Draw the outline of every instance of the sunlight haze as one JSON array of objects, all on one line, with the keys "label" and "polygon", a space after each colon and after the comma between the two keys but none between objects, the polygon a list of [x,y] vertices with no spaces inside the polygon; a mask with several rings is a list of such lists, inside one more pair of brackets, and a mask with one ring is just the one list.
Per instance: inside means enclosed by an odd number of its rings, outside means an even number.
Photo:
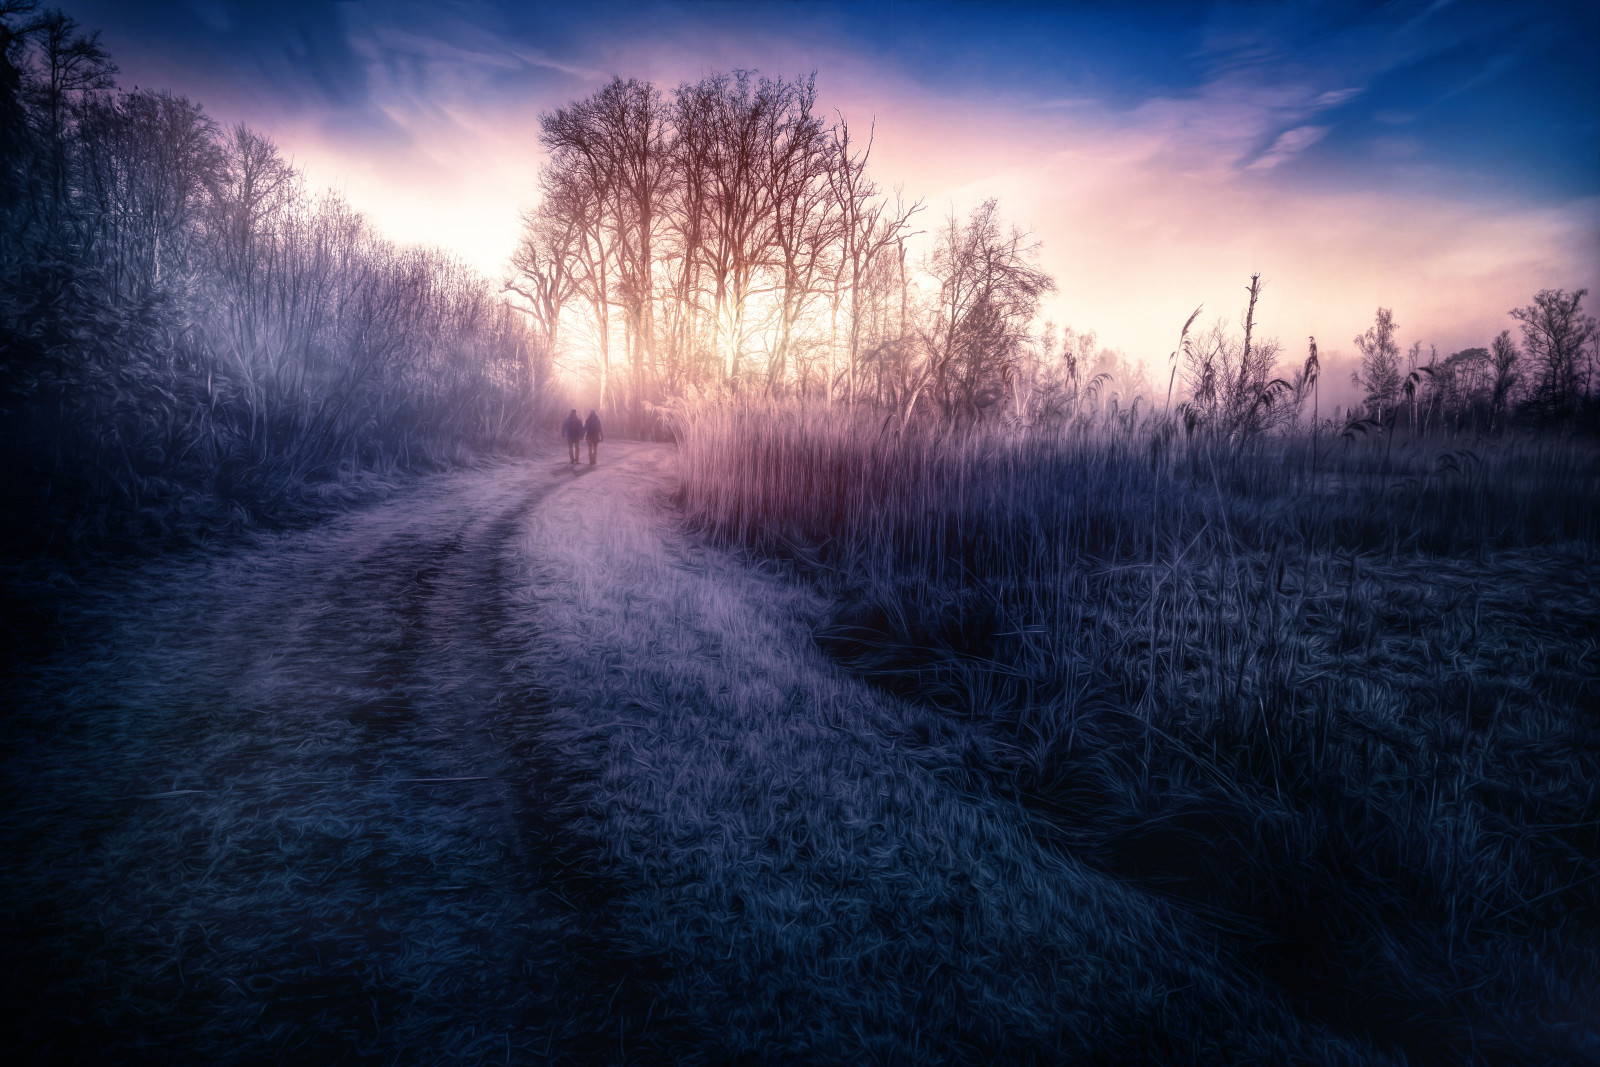
[{"label": "sunlight haze", "polygon": [[[754,69],[776,76],[816,71],[821,102],[862,130],[875,121],[874,176],[926,205],[916,229],[996,195],[1004,214],[1042,239],[1042,262],[1060,285],[1043,312],[1147,363],[1158,377],[1190,311],[1238,321],[1251,272],[1266,279],[1259,320],[1293,355],[1313,334],[1336,364],[1379,305],[1393,307],[1404,338],[1446,352],[1481,343],[1507,325],[1506,312],[1538,288],[1593,288],[1600,279],[1600,181],[1596,164],[1597,88],[1594,10],[1553,6],[1283,5],[1004,7],[892,4],[602,4],[577,14],[536,5],[201,4],[136,15],[122,4],[73,5],[84,22],[101,27],[128,84],[161,84],[200,100],[222,121],[244,120],[268,133],[314,183],[338,188],[394,238],[449,248],[493,276],[501,274],[518,234],[518,212],[535,204],[539,114],[590,93],[613,75],[648,79],[666,89],[717,70]],[[1548,19],[1562,12],[1582,29],[1557,35]]]}]

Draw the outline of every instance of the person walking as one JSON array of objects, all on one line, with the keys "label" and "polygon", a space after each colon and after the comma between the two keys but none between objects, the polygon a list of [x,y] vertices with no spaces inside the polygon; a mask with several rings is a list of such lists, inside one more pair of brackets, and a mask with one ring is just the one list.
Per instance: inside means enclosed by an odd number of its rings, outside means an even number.
[{"label": "person walking", "polygon": [[584,435],[588,443],[589,465],[595,465],[597,460],[597,451],[598,445],[603,439],[603,434],[599,417],[592,409],[583,425]]},{"label": "person walking", "polygon": [[568,444],[570,465],[576,465],[579,460],[580,449],[579,444],[584,434],[584,425],[573,408],[562,424],[562,433]]}]

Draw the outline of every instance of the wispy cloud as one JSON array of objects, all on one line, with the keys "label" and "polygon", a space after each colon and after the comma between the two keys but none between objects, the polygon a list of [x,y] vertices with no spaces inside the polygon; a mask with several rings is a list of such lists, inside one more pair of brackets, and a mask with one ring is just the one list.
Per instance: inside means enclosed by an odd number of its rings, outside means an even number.
[{"label": "wispy cloud", "polygon": [[1327,134],[1329,126],[1299,126],[1286,131],[1277,138],[1269,149],[1247,166],[1249,170],[1268,170],[1296,157]]}]

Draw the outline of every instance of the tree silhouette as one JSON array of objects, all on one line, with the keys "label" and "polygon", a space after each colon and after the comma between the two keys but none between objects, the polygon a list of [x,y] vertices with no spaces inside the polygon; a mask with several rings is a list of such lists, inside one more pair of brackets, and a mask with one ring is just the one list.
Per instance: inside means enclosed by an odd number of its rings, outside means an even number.
[{"label": "tree silhouette", "polygon": [[1559,421],[1571,418],[1588,392],[1594,355],[1590,350],[1597,337],[1596,319],[1581,312],[1581,302],[1588,290],[1582,289],[1571,292],[1545,289],[1536,294],[1533,303],[1509,312],[1520,324],[1524,342],[1523,348],[1533,371],[1529,384],[1528,406],[1539,417]]},{"label": "tree silhouette", "polygon": [[1354,382],[1364,390],[1364,402],[1371,417],[1380,421],[1398,398],[1401,382],[1399,359],[1400,350],[1396,337],[1397,327],[1390,309],[1381,307],[1376,310],[1374,325],[1363,334],[1356,337],[1354,342],[1361,354],[1359,368],[1352,376]]}]

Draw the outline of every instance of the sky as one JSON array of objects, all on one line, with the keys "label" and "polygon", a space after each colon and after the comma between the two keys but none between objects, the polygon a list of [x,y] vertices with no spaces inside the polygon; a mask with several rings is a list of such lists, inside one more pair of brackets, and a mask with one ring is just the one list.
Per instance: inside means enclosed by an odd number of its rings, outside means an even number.
[{"label": "sky", "polygon": [[1006,216],[1036,235],[1059,288],[1046,313],[1148,364],[1158,377],[1190,311],[1239,322],[1251,273],[1265,280],[1257,321],[1298,357],[1310,335],[1336,364],[1381,305],[1393,308],[1404,346],[1419,340],[1446,355],[1515,325],[1505,314],[1543,288],[1600,288],[1600,9],[1594,3],[981,3],[835,2],[545,3],[95,2],[62,5],[86,27],[100,29],[125,87],[166,88],[198,100],[221,123],[243,121],[271,136],[315,184],[336,187],[394,238],[445,246],[498,276],[517,236],[519,211],[535,203],[539,114],[591,93],[614,75],[649,79],[667,88],[717,70],[754,69],[775,76],[816,72],[822,103],[875,135],[871,171],[880,183],[926,202],[921,227],[995,196]]}]

